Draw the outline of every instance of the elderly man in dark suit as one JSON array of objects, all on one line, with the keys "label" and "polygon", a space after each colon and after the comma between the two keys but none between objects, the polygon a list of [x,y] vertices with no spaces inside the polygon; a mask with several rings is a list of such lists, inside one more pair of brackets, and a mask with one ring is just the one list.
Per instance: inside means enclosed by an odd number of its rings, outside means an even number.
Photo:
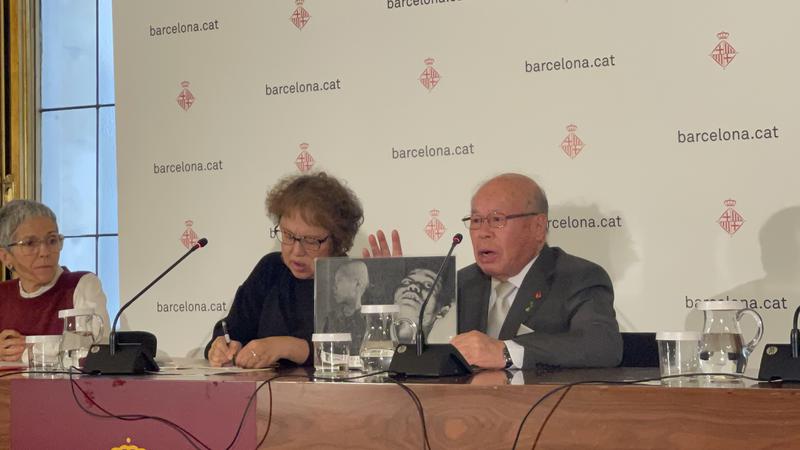
[{"label": "elderly man in dark suit", "polygon": [[[545,194],[535,181],[523,175],[510,173],[495,177],[483,184],[472,198],[470,215],[463,219],[469,229],[476,263],[458,271],[459,334],[450,341],[471,365],[484,368],[531,368],[538,364],[568,367],[612,367],[619,364],[622,354],[622,341],[613,306],[613,289],[606,271],[596,264],[569,254],[546,243],[548,206]],[[388,256],[390,252],[384,235],[380,231],[377,237],[369,236],[372,254]],[[400,254],[399,236],[393,232],[394,255]]]},{"label": "elderly man in dark suit", "polygon": [[556,247],[549,247],[546,242],[548,205],[545,194],[531,178],[517,174],[503,174],[484,183],[472,198],[470,215],[463,219],[469,229],[476,263],[458,272],[459,334],[451,341],[471,365],[487,368],[530,368],[537,364],[544,364],[569,367],[592,367],[615,366],[621,361],[622,342],[613,306],[613,289],[607,273],[598,265],[568,254]]}]

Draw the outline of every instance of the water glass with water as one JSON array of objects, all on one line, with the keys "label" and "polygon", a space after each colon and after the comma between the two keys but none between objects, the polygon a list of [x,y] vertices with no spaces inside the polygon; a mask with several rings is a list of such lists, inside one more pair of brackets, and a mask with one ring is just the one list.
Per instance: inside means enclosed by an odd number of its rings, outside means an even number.
[{"label": "water glass with water", "polygon": [[62,335],[28,335],[25,339],[27,350],[28,365],[30,370],[39,371],[57,371],[61,369],[60,350]]},{"label": "water glass with water", "polygon": [[314,352],[315,377],[331,378],[341,377],[347,375],[350,353],[349,348],[352,337],[350,333],[314,333],[312,337]]}]

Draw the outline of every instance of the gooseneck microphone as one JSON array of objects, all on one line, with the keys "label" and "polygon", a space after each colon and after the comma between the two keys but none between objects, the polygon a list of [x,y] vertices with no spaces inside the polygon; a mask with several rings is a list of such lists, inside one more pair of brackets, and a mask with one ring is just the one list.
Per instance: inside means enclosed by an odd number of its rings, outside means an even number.
[{"label": "gooseneck microphone", "polygon": [[114,356],[116,349],[115,340],[116,336],[116,326],[123,311],[126,309],[175,267],[191,254],[195,251],[206,246],[209,241],[205,238],[201,238],[182,256],[139,292],[121,307],[115,316],[113,322],[110,332],[109,337],[110,354]]},{"label": "gooseneck microphone", "polygon": [[425,344],[425,338],[423,328],[423,320],[425,311],[428,303],[433,293],[436,289],[436,285],[440,278],[455,247],[463,240],[463,236],[460,232],[453,236],[450,248],[443,260],[440,266],[429,291],[420,308],[416,337],[416,347],[417,355],[421,357]]},{"label": "gooseneck microphone", "polygon": [[431,288],[421,306],[416,336],[416,351],[404,344],[399,344],[396,348],[389,367],[389,373],[394,377],[436,377],[465,375],[473,372],[469,364],[455,347],[450,344],[425,344],[425,334],[422,328],[425,309],[454,249],[463,239],[462,234],[456,234],[453,238],[451,246],[441,265]]},{"label": "gooseneck microphone", "polygon": [[793,327],[790,333],[790,340],[792,355],[793,358],[797,359],[800,355],[800,330],[798,330],[798,315],[800,315],[800,306],[798,306],[795,311],[793,317]]},{"label": "gooseneck microphone", "polygon": [[[130,306],[154,285],[191,254],[197,250],[206,246],[209,241],[205,238],[201,238],[183,255],[121,307],[115,316],[110,331],[108,345],[93,345],[84,363],[84,371],[94,374],[140,374],[149,371],[158,371],[158,367],[153,358],[155,354],[155,336],[146,332],[124,332],[131,335],[131,342],[118,342],[116,327],[122,312]],[[150,347],[149,351],[144,347]]]}]

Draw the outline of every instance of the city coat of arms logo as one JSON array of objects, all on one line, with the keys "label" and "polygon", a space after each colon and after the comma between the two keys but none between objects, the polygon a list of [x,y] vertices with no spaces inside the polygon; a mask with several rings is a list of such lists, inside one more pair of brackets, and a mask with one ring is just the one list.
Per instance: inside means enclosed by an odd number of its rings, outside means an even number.
[{"label": "city coat of arms logo", "polygon": [[307,143],[301,143],[299,147],[301,151],[298,155],[295,160],[295,164],[300,172],[308,172],[314,165],[315,161],[312,155],[308,152],[309,144]]},{"label": "city coat of arms logo", "polygon": [[184,111],[188,111],[191,107],[195,101],[195,98],[191,91],[188,88],[190,84],[187,80],[180,83],[182,89],[176,99],[178,104]]},{"label": "city coat of arms logo", "polygon": [[724,31],[722,31],[716,34],[719,41],[712,51],[710,55],[713,60],[724,69],[731,63],[737,54],[736,50],[727,40],[730,34]]},{"label": "city coat of arms logo", "polygon": [[198,236],[192,228],[193,224],[193,220],[185,220],[185,229],[180,237],[180,241],[185,248],[189,249],[196,244],[198,240]]},{"label": "city coat of arms logo", "polygon": [[295,0],[296,8],[293,12],[290,17],[290,21],[301,31],[309,21],[311,17],[309,13],[303,6],[305,0]]},{"label": "city coat of arms logo", "polygon": [[430,239],[434,241],[438,241],[444,234],[446,230],[445,226],[438,218],[440,211],[436,209],[432,209],[434,210],[430,210],[430,219],[427,223],[424,229],[425,233]]},{"label": "city coat of arms logo", "polygon": [[424,60],[426,67],[419,77],[420,83],[430,92],[440,81],[441,77],[438,71],[432,66],[435,61],[433,58],[428,58]]},{"label": "city coat of arms logo", "polygon": [[568,134],[561,142],[561,148],[564,153],[572,159],[573,159],[582,151],[585,146],[583,142],[575,133],[577,126],[573,124],[571,124],[566,127]]},{"label": "city coat of arms logo", "polygon": [[745,220],[738,211],[735,210],[736,201],[732,199],[728,199],[723,203],[727,208],[722,214],[717,221],[721,228],[727,232],[732,237],[742,226]]}]

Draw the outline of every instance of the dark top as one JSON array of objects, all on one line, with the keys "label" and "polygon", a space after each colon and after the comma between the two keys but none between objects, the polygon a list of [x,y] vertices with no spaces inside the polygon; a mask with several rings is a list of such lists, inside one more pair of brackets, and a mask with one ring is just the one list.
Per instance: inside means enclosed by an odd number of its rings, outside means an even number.
[{"label": "dark top", "polygon": [[[238,289],[226,320],[231,339],[241,342],[243,346],[252,340],[274,336],[290,336],[306,340],[309,346],[309,356],[303,365],[307,365],[313,363],[313,353],[311,345],[311,337],[314,330],[314,279],[302,280],[295,278],[289,269],[283,262],[279,251],[265,255],[259,262],[245,281]],[[205,357],[208,358],[208,353],[212,343],[216,337],[224,335],[220,320],[214,327],[211,340],[205,348]],[[290,360],[282,360],[278,362],[293,364]]]}]

